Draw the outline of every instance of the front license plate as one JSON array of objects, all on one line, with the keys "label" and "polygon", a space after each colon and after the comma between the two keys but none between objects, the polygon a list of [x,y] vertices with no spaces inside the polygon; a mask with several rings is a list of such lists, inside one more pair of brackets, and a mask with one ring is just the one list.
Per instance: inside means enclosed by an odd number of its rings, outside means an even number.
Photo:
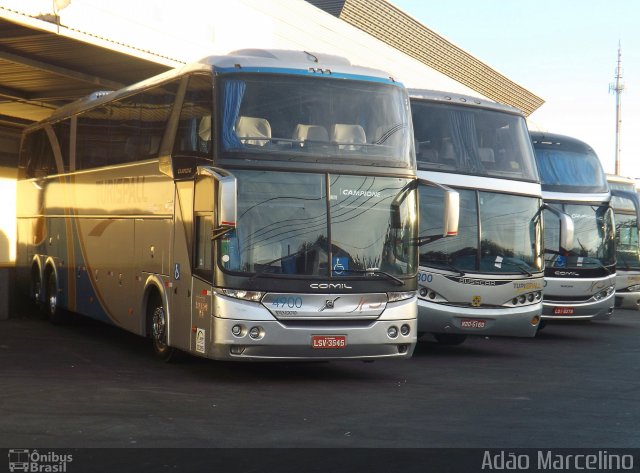
[{"label": "front license plate", "polygon": [[553,311],[554,315],[573,315],[574,313],[574,308],[572,307],[555,307]]},{"label": "front license plate", "polygon": [[486,324],[486,320],[482,319],[462,319],[461,322],[461,328],[474,329],[480,329],[485,328]]},{"label": "front license plate", "polygon": [[337,335],[317,336],[311,336],[311,347],[314,349],[342,349],[346,347],[346,336],[342,335]]}]

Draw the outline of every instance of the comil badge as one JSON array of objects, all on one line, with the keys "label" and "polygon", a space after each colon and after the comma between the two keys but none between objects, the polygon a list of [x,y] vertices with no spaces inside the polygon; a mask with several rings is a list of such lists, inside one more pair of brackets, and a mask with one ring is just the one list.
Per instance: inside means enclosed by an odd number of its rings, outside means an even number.
[{"label": "comil badge", "polygon": [[472,301],[472,303],[471,301],[473,307],[480,307],[481,305],[482,299],[481,301],[481,296],[473,296]]}]

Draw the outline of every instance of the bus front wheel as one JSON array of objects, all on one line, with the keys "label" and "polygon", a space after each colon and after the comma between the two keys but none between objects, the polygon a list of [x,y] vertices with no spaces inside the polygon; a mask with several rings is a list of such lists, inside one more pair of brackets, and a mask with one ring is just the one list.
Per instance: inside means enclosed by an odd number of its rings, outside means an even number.
[{"label": "bus front wheel", "polygon": [[168,345],[167,338],[167,333],[168,329],[166,312],[163,304],[158,296],[153,296],[150,300],[148,308],[148,314],[150,325],[150,332],[154,353],[160,360],[167,362],[173,361],[176,357],[176,350]]}]

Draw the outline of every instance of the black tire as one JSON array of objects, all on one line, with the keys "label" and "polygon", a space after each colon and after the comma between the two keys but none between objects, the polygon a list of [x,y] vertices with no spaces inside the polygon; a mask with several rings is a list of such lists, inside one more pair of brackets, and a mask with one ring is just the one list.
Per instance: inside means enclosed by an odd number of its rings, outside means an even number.
[{"label": "black tire", "polygon": [[174,348],[169,346],[167,342],[167,321],[166,310],[159,295],[155,294],[150,297],[147,309],[147,316],[149,327],[149,335],[152,341],[152,345],[155,356],[159,359],[165,362],[170,362],[177,361],[178,355],[178,351]]},{"label": "black tire", "polygon": [[43,286],[39,270],[38,268],[33,268],[31,277],[31,281],[28,298],[32,303],[38,311],[38,312],[44,316],[46,316],[45,307],[43,303]]},{"label": "black tire", "polygon": [[437,342],[442,345],[446,345],[453,346],[462,344],[466,339],[468,335],[456,334],[434,333],[433,335]]},{"label": "black tire", "polygon": [[59,307],[59,301],[58,297],[59,295],[57,279],[56,275],[54,271],[50,271],[47,277],[47,282],[45,296],[44,310],[50,322],[56,325],[61,325],[69,322],[69,314]]}]

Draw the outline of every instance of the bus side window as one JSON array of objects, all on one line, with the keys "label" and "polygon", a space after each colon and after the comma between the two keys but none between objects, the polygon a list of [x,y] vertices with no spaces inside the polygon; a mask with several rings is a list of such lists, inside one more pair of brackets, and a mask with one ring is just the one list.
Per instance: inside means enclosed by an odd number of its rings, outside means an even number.
[{"label": "bus side window", "polygon": [[26,163],[26,178],[35,178],[43,177],[57,172],[54,157],[53,150],[45,130],[42,128],[25,136],[21,152],[21,162]]},{"label": "bus side window", "polygon": [[158,157],[162,140],[173,106],[180,80],[176,80],[147,90],[139,97],[139,103],[141,114],[141,137],[143,138],[140,147],[140,159],[148,159]]},{"label": "bus side window", "polygon": [[53,129],[57,138],[61,151],[64,170],[66,172],[72,171],[70,164],[70,154],[69,150],[70,140],[70,119],[66,119],[57,123],[53,125]]},{"label": "bus side window", "polygon": [[213,138],[212,107],[212,84],[210,76],[194,75],[190,77],[181,112],[174,147],[173,154],[202,155],[211,156]]},{"label": "bus side window", "polygon": [[76,163],[77,169],[91,169],[97,167],[105,166],[108,164],[109,134],[109,110],[105,107],[99,107],[85,112],[78,116],[77,122],[76,157]]},{"label": "bus side window", "polygon": [[213,225],[212,218],[212,214],[206,215],[195,215],[195,222],[196,228],[195,255],[194,268],[195,272],[206,276],[212,269],[212,256],[211,252],[212,246],[212,240],[211,238]]}]

